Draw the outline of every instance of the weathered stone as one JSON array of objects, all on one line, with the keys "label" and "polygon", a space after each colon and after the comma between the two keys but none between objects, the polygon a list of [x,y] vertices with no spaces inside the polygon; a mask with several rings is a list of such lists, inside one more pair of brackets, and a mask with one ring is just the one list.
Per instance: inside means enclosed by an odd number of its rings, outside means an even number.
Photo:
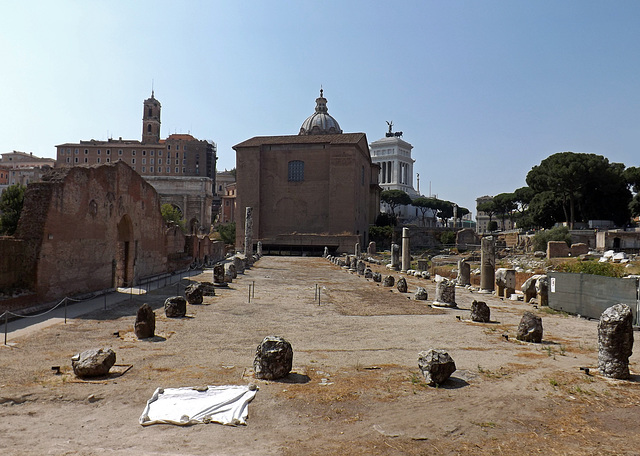
[{"label": "weathered stone", "polygon": [[203,284],[197,282],[190,285],[185,288],[185,296],[189,304],[193,305],[197,305],[202,304],[203,300],[203,292],[204,288]]},{"label": "weathered stone", "polygon": [[400,265],[400,247],[396,244],[395,243],[391,245],[391,268],[394,270],[398,270]]},{"label": "weathered stone", "polygon": [[384,280],[383,281],[383,286],[388,287],[393,287],[395,283],[395,278],[392,276],[385,276]]},{"label": "weathered stone", "polygon": [[371,269],[372,268],[366,267],[364,271],[364,277],[367,278],[373,278],[373,273]]},{"label": "weathered stone", "polygon": [[382,277],[381,273],[377,272],[374,272],[372,277],[373,281],[379,283],[382,281]]},{"label": "weathered stone", "polygon": [[481,282],[480,286],[481,292],[490,292],[494,290],[495,270],[495,242],[492,236],[483,237],[481,241]]},{"label": "weathered stone", "polygon": [[349,268],[351,272],[355,272],[357,269],[358,261],[357,257],[353,256],[351,256],[350,259],[350,263]]},{"label": "weathered stone", "polygon": [[110,368],[116,363],[116,355],[113,350],[100,348],[101,349],[93,349],[82,352],[75,355],[71,358],[74,373],[79,377],[96,377],[108,375]]},{"label": "weathered stone", "polygon": [[214,266],[213,271],[213,276],[214,284],[217,285],[223,284],[225,283],[224,274],[225,276],[224,269],[224,265],[219,263]]},{"label": "weathered stone", "polygon": [[357,257],[359,257],[361,252],[360,245],[360,243],[356,243],[354,247],[354,255]]},{"label": "weathered stone", "polygon": [[227,283],[232,283],[233,281],[233,277],[231,272],[229,269],[225,268],[224,277],[224,282]]},{"label": "weathered stone", "polygon": [[245,207],[245,223],[244,250],[244,254],[247,259],[251,258],[253,254],[253,215],[252,217],[253,207]]},{"label": "weathered stone", "polygon": [[203,296],[215,296],[215,285],[211,282],[206,282],[206,281],[200,283]]},{"label": "weathered stone", "polygon": [[531,299],[535,298],[537,294],[536,289],[536,283],[540,275],[534,275],[530,277],[522,284],[521,289],[524,295],[524,302],[529,303]]},{"label": "weathered stone", "polygon": [[370,241],[368,245],[367,252],[368,255],[372,255],[376,254],[376,244],[374,241]]},{"label": "weathered stone", "polygon": [[456,367],[455,363],[449,354],[445,350],[431,349],[430,350],[421,352],[418,355],[418,366],[423,373],[426,382],[430,385],[439,385],[443,383],[456,371]]},{"label": "weathered stone", "polygon": [[232,257],[232,259],[233,263],[236,268],[236,273],[239,274],[243,274],[247,264],[246,256],[242,254],[238,253]]},{"label": "weathered stone", "polygon": [[186,306],[187,302],[185,298],[180,296],[173,297],[166,298],[164,305],[165,315],[170,318],[180,318],[186,316]]},{"label": "weathered stone", "polygon": [[430,275],[429,271],[422,271],[421,276],[424,279],[430,279]]},{"label": "weathered stone", "polygon": [[516,337],[519,340],[528,342],[541,343],[543,336],[543,332],[542,319],[531,312],[526,311],[523,315],[518,327]]},{"label": "weathered stone", "polygon": [[418,287],[415,293],[415,299],[418,300],[427,300],[428,298],[428,294],[426,289],[422,287]]},{"label": "weathered stone", "polygon": [[495,283],[497,287],[497,296],[503,296],[507,298],[515,291],[516,275],[515,269],[500,268],[495,271]]},{"label": "weathered stone", "polygon": [[358,274],[360,275],[364,275],[366,266],[365,262],[361,260],[358,260],[357,262],[356,269]]},{"label": "weathered stone", "polygon": [[471,308],[471,320],[475,322],[490,323],[490,309],[485,302],[473,300]]},{"label": "weathered stone", "polygon": [[151,307],[146,302],[143,305],[139,307],[134,325],[134,330],[135,334],[138,339],[143,339],[153,337],[155,334],[155,314]]},{"label": "weathered stone", "polygon": [[402,293],[406,293],[408,289],[406,278],[402,277],[397,281],[397,287],[398,291]]},{"label": "weathered stone", "polygon": [[234,263],[225,263],[224,268],[225,266],[225,274],[229,274],[233,280],[237,278],[237,269]]},{"label": "weathered stone", "polygon": [[535,285],[536,291],[539,297],[540,305],[543,306],[548,306],[548,275],[541,275],[537,280]]},{"label": "weathered stone", "polygon": [[291,372],[293,357],[293,351],[290,343],[281,337],[275,336],[267,336],[257,347],[253,365],[256,378],[271,380],[281,378],[286,376]]},{"label": "weathered stone", "polygon": [[457,307],[455,300],[455,283],[443,277],[439,277],[436,282],[435,299],[433,303],[434,305],[442,307]]},{"label": "weathered stone", "polygon": [[470,285],[471,281],[470,280],[470,266],[465,259],[458,260],[458,269],[457,284],[460,286],[465,286]]},{"label": "weathered stone", "polygon": [[323,253],[323,257],[327,258],[329,256],[329,252],[328,247],[325,246],[324,249]]},{"label": "weathered stone", "polygon": [[632,321],[633,317],[630,307],[624,304],[617,304],[608,308],[602,313],[598,326],[598,367],[599,371],[603,376],[620,379],[627,379],[630,375],[628,364],[632,351],[634,339]]},{"label": "weathered stone", "polygon": [[256,254],[259,256],[257,257],[261,257],[263,256],[262,243],[263,242],[259,241],[257,243],[257,247]]}]

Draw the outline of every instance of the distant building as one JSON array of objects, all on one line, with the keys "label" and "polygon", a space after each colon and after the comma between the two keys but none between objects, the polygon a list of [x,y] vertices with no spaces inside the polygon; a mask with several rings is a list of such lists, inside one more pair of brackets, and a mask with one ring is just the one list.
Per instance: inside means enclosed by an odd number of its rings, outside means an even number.
[{"label": "distant building", "polygon": [[29,153],[15,151],[1,154],[0,163],[0,193],[2,193],[6,187],[17,184],[25,186],[32,182],[36,182],[40,180],[43,174],[55,165],[55,159],[51,158],[42,158]]},{"label": "distant building", "polygon": [[234,146],[237,167],[236,224],[236,249],[242,249],[244,242],[244,220],[246,207],[253,207],[253,242],[261,241],[265,252],[278,251],[294,253],[313,252],[322,253],[324,246],[335,252],[352,252],[357,241],[363,249],[368,242],[368,230],[379,210],[378,166],[372,162],[365,133],[343,133],[338,123],[329,113],[321,90],[314,113],[303,122],[298,135],[282,136],[254,137]]},{"label": "distant building", "polygon": [[[215,142],[199,140],[189,134],[171,134],[165,139],[160,139],[161,105],[152,92],[151,97],[143,101],[143,116],[142,141],[135,140],[111,139],[105,141],[91,140],[57,145],[57,154],[56,167],[63,167],[111,163],[119,161],[123,161],[144,178],[149,177],[194,177],[211,179],[211,193],[215,187],[217,152]],[[177,179],[175,193],[170,188],[170,180],[155,180],[163,183],[163,187],[157,190],[163,195],[162,204],[173,202],[184,186],[184,180]],[[212,222],[210,218],[206,220],[201,219],[201,211],[191,212],[180,204],[175,207],[181,211],[187,222],[197,219],[200,225],[199,231],[208,230]],[[213,193],[203,196],[213,205]],[[206,212],[211,216],[213,207]],[[172,195],[171,201],[165,196]]]},{"label": "distant building", "polygon": [[[487,213],[481,211],[477,211],[476,218],[476,233],[482,233],[489,232],[488,226],[490,222],[490,220],[497,223],[497,231],[504,231],[514,229],[514,225],[508,217],[504,217],[504,223],[503,220],[502,214],[493,214],[491,218]],[[476,198],[476,209],[481,204],[493,200],[493,196],[486,195]]]},{"label": "distant building", "polygon": [[236,183],[234,182],[225,186],[225,194],[221,198],[221,206],[219,218],[219,223],[229,223],[235,221],[236,195]]},{"label": "distant building", "polygon": [[222,220],[229,217],[222,217],[223,203],[223,199],[229,196],[228,187],[233,184],[233,194],[235,199],[235,184],[236,180],[235,175],[235,170],[229,171],[225,169],[225,171],[219,172],[216,173],[216,187],[214,191],[214,211],[213,215],[215,224],[216,223],[227,223],[234,220],[233,216],[226,222]]}]

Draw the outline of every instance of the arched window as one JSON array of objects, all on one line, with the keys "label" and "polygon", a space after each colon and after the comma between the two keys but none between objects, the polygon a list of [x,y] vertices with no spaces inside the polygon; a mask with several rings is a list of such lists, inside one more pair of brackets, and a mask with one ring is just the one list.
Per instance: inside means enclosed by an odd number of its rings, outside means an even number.
[{"label": "arched window", "polygon": [[148,116],[151,117],[152,117],[153,114],[152,109],[153,108],[149,108],[148,111]]},{"label": "arched window", "polygon": [[293,182],[300,182],[304,181],[304,162],[299,160],[288,161],[288,181]]},{"label": "arched window", "polygon": [[151,133],[152,129],[151,123],[150,125],[149,123],[147,129],[148,133]]}]

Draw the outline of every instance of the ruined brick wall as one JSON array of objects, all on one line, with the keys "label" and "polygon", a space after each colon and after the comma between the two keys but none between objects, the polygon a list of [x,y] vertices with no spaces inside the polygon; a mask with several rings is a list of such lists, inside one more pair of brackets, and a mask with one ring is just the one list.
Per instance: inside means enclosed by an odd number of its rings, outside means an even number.
[{"label": "ruined brick wall", "polygon": [[547,259],[562,257],[568,257],[570,252],[569,246],[563,241],[549,241],[547,245]]},{"label": "ruined brick wall", "polygon": [[26,261],[26,245],[25,241],[9,237],[0,237],[0,292],[4,290],[8,291],[14,288],[29,288],[30,263]]},{"label": "ruined brick wall", "polygon": [[581,255],[586,254],[589,252],[589,247],[587,244],[581,243],[575,243],[571,245],[570,249],[570,253],[572,257],[576,257]]},{"label": "ruined brick wall", "polygon": [[28,186],[23,211],[15,237],[26,241],[32,250],[34,261],[33,284],[40,299],[51,299],[136,283],[140,278],[161,273],[168,269],[164,238],[164,225],[160,211],[159,198],[155,190],[127,165],[121,162],[99,166],[70,168],[56,171],[47,177],[45,181]]}]

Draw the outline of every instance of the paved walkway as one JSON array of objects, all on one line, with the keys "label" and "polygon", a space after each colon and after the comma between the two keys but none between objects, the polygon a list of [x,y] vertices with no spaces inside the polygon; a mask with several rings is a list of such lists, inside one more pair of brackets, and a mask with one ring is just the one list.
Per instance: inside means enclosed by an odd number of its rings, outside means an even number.
[{"label": "paved walkway", "polygon": [[65,322],[65,318],[69,320],[99,309],[108,309],[130,298],[131,295],[141,295],[160,288],[179,282],[184,278],[202,273],[202,270],[191,270],[178,274],[164,277],[139,287],[125,288],[119,288],[115,291],[106,293],[88,300],[74,300],[69,297],[65,306],[64,299],[52,305],[50,310],[33,315],[22,316],[11,321],[4,320],[7,312],[10,318],[16,315],[9,311],[0,315],[0,328],[1,334],[0,344],[12,345],[11,340],[31,334],[42,328]]}]

